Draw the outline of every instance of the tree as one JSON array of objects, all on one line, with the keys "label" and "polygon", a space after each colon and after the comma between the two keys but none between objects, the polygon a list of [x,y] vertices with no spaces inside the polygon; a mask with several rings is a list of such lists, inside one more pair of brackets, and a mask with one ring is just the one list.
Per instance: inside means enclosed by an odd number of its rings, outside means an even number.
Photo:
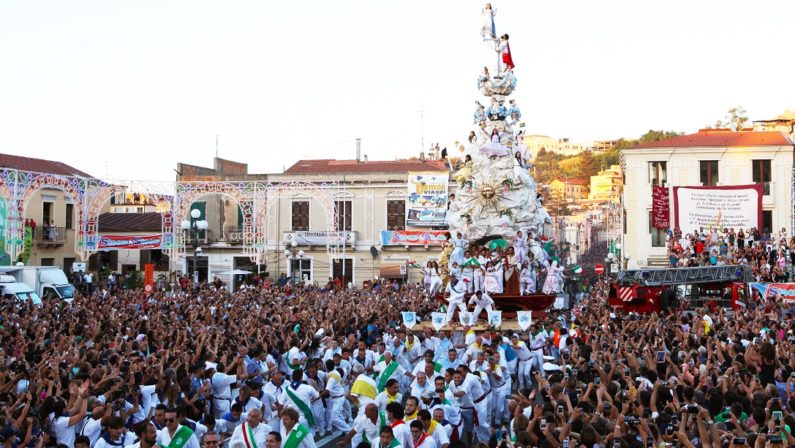
[{"label": "tree", "polygon": [[728,128],[734,131],[742,130],[749,121],[746,110],[741,105],[728,110],[726,115],[723,121],[717,120],[711,128]]},{"label": "tree", "polygon": [[579,154],[579,176],[583,178],[587,179],[591,176],[596,174],[598,170],[597,162],[593,154],[590,150],[586,150]]},{"label": "tree", "polygon": [[665,131],[661,130],[659,131],[651,129],[641,136],[639,141],[641,144],[654,142],[673,137],[678,136],[683,134],[678,132],[672,131]]}]

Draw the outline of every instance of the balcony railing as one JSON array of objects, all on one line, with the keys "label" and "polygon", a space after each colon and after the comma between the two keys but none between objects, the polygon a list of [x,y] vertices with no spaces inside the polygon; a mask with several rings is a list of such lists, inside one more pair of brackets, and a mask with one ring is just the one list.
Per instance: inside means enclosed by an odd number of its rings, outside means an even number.
[{"label": "balcony railing", "polygon": [[63,227],[40,226],[35,228],[33,235],[34,242],[38,245],[43,246],[54,246],[67,244],[67,229]]}]

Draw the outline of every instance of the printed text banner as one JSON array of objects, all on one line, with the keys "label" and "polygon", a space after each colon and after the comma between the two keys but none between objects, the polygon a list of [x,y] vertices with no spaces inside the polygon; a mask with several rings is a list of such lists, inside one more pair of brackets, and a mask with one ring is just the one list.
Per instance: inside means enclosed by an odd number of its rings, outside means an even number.
[{"label": "printed text banner", "polygon": [[139,249],[153,249],[160,248],[162,244],[162,234],[155,234],[157,235],[135,236],[106,235],[100,236],[97,248],[99,250]]},{"label": "printed text banner", "polygon": [[738,229],[761,228],[763,188],[761,184],[750,185],[713,187],[674,187],[675,226],[682,230],[683,235],[703,227],[706,230],[712,227],[722,228],[726,227]]}]

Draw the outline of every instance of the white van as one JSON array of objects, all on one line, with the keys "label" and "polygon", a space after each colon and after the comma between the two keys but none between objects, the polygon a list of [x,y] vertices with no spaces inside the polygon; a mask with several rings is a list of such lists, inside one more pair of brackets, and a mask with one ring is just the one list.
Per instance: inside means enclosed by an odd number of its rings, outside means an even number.
[{"label": "white van", "polygon": [[42,305],[42,301],[38,293],[33,290],[33,288],[24,283],[17,282],[13,276],[7,275],[0,275],[0,293],[4,297],[14,296],[17,300],[23,302],[30,300],[36,305],[40,306]]}]

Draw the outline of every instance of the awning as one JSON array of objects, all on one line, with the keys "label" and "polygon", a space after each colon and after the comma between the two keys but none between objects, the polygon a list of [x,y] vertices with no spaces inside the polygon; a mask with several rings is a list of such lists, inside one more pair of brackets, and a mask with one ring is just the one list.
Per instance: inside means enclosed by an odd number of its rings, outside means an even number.
[{"label": "awning", "polygon": [[400,269],[402,265],[388,265],[384,266],[381,266],[379,273],[380,278],[402,278],[406,276],[400,273]]}]

